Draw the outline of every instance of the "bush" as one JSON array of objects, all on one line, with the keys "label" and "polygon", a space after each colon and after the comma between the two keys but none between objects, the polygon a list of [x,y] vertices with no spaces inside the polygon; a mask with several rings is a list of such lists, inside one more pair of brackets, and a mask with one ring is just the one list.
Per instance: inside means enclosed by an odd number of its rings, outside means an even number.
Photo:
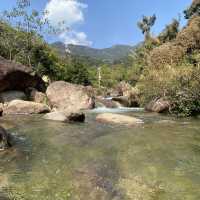
[{"label": "bush", "polygon": [[172,105],[172,112],[180,116],[190,116],[195,115],[200,113],[200,67],[196,66],[186,66],[186,67],[182,69],[177,71],[178,75],[176,78],[176,85],[174,85],[173,91],[173,95],[170,96],[170,100],[173,104]]},{"label": "bush", "polygon": [[149,65],[157,67],[161,67],[164,65],[171,65],[180,63],[186,54],[190,54],[195,50],[200,48],[200,17],[193,17],[189,22],[187,27],[186,27],[181,31],[178,34],[176,38],[173,42],[169,42],[162,45],[152,50],[149,57]]},{"label": "bush", "polygon": [[153,99],[158,97],[163,98],[171,102],[171,108],[170,112],[176,114],[180,116],[189,116],[194,115],[200,112],[200,67],[192,65],[189,63],[182,63],[182,65],[177,65],[173,66],[167,65],[163,66],[163,68],[155,68],[151,67],[146,69],[137,86],[141,92],[140,96],[142,96],[140,100],[142,105],[145,105]]}]

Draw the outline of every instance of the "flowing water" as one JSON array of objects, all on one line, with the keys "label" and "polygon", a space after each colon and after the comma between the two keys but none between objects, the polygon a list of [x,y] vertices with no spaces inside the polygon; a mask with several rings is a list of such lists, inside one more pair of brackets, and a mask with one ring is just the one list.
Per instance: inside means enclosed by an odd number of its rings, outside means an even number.
[{"label": "flowing water", "polygon": [[86,123],[82,124],[67,124],[43,120],[40,116],[26,116],[8,117],[0,118],[0,123],[12,133],[15,147],[6,152],[0,152],[0,200],[114,200],[200,200],[200,119],[177,119],[170,117],[154,114],[145,113],[141,110],[109,110],[119,112],[126,112],[125,114],[140,118],[145,123],[131,127],[107,124],[102,124],[95,121],[95,117],[98,111],[87,113]]}]

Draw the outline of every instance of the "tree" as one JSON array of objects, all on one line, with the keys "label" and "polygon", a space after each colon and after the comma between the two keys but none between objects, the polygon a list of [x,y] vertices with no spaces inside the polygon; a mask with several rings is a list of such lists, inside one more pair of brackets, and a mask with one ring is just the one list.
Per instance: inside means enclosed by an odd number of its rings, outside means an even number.
[{"label": "tree", "polygon": [[43,12],[39,12],[35,10],[34,9],[30,11],[30,0],[17,0],[16,4],[17,5],[10,10],[12,11],[5,11],[4,10],[2,19],[7,23],[11,25],[15,30],[19,32],[26,33],[22,39],[21,37],[21,50],[19,54],[22,56],[24,56],[27,62],[25,63],[32,67],[31,54],[32,49],[34,46],[35,40],[37,40],[37,37],[42,37],[44,34],[49,33],[59,33],[63,31],[68,30],[64,22],[60,22],[55,28],[51,25],[46,16],[47,15],[47,11]]},{"label": "tree", "polygon": [[2,56],[10,60],[12,60],[14,55],[17,53],[17,46],[18,46],[17,42],[18,36],[14,30],[8,25],[0,22],[0,42],[1,56]]},{"label": "tree", "polygon": [[185,17],[186,19],[190,19],[191,17],[195,15],[200,16],[200,0],[193,0],[192,5],[184,11]]},{"label": "tree", "polygon": [[143,16],[142,20],[137,23],[137,24],[139,28],[140,29],[141,29],[143,34],[145,35],[145,39],[146,39],[150,38],[150,34],[151,28],[155,23],[156,19],[156,15],[155,14],[152,16]]},{"label": "tree", "polygon": [[90,85],[91,84],[89,76],[89,73],[87,67],[83,64],[78,61],[79,60],[73,59],[71,63],[71,64],[63,66],[65,67],[62,79],[68,82],[70,82],[76,84]]},{"label": "tree", "polygon": [[172,24],[167,25],[165,28],[158,37],[161,43],[169,42],[170,41],[174,39],[174,37],[175,39],[179,31],[179,27],[180,23],[177,19],[172,19],[174,20],[170,23]]},{"label": "tree", "polygon": [[33,10],[30,12],[27,11],[30,5],[30,1],[28,0],[17,0],[16,6],[10,11],[4,11],[3,15],[6,22],[13,26],[16,30],[21,31],[27,33],[23,39],[24,40],[23,44],[24,43],[21,47],[21,54],[26,56],[29,66],[31,66],[30,53],[32,46],[32,40],[33,36],[39,33],[39,29],[40,31],[43,24],[44,26],[45,20],[43,23],[41,16],[39,16],[39,12]]}]

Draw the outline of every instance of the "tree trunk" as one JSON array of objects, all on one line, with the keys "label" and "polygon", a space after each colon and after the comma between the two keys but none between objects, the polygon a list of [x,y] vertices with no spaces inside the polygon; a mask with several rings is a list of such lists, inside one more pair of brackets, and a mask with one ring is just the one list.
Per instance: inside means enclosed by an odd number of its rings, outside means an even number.
[{"label": "tree trunk", "polygon": [[9,50],[9,60],[12,61],[12,50]]}]

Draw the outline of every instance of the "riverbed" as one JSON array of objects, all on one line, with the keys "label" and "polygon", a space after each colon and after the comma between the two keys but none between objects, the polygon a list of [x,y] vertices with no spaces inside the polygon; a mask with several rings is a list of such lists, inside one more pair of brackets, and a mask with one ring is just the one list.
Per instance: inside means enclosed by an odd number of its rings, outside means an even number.
[{"label": "riverbed", "polygon": [[6,152],[0,152],[0,200],[19,200],[133,200],[200,200],[200,118],[178,119],[168,116],[151,113],[146,113],[141,109],[137,110],[111,110],[106,112],[117,112],[136,117],[144,121],[144,123],[133,127],[120,125],[104,124],[95,121],[95,117],[100,111],[86,112],[86,123],[67,124],[45,120],[40,116],[28,116],[6,117],[0,118],[0,123],[12,133],[14,145],[13,148]]}]

